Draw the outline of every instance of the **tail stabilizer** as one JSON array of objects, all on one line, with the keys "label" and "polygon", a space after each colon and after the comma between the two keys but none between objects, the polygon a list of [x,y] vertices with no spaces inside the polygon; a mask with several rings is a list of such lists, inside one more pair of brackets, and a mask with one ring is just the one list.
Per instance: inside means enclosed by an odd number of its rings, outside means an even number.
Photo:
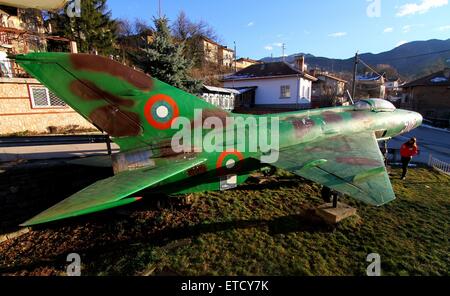
[{"label": "tail stabilizer", "polygon": [[212,116],[225,118],[228,113],[191,94],[162,82],[145,74],[107,58],[100,56],[84,54],[52,53],[32,53],[24,55],[15,55],[16,62],[75,110],[100,129],[108,133],[120,147],[122,151],[132,150],[160,143],[170,139],[177,132],[170,128],[173,121],[178,117],[184,117],[190,120],[194,120],[194,109],[202,109],[203,117]]}]

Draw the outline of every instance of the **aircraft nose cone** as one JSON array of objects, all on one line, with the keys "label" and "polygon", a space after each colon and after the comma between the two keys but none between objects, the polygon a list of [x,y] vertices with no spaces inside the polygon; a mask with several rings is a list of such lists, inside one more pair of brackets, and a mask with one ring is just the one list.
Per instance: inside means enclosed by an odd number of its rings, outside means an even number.
[{"label": "aircraft nose cone", "polygon": [[417,121],[415,128],[416,126],[416,128],[421,126],[423,122],[423,117],[420,113],[416,113],[415,111],[414,115],[416,119],[416,123]]}]

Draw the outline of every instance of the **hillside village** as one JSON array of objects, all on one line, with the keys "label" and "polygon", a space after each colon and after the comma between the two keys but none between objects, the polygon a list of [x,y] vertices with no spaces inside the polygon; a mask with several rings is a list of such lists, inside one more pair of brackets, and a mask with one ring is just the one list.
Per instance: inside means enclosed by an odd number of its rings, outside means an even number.
[{"label": "hillside village", "polygon": [[[191,91],[208,102],[231,112],[262,114],[345,105],[351,104],[351,96],[356,100],[367,98],[383,98],[392,102],[398,107],[420,112],[429,124],[441,127],[448,127],[450,122],[450,71],[449,67],[435,68],[431,74],[414,79],[402,77],[390,64],[369,65],[364,57],[353,61],[357,63],[354,88],[352,74],[348,71],[333,72],[327,67],[309,66],[309,59],[314,60],[314,56],[302,54],[287,57],[258,59],[254,57],[238,57],[233,49],[221,44],[209,24],[191,22],[183,12],[171,26],[170,41],[176,48],[183,47],[183,56],[192,62],[186,72],[197,84]],[[115,29],[110,32],[113,36],[107,48],[93,48],[86,45],[83,37],[66,34],[61,24],[61,16],[53,16],[39,10],[17,8],[0,5],[0,76],[0,135],[60,133],[66,131],[87,131],[96,129],[49,90],[18,67],[8,56],[23,53],[50,51],[78,53],[85,52],[106,55],[113,59],[152,74],[153,66],[143,60],[146,52],[155,42],[155,27],[142,22],[131,23],[121,20],[112,20]],[[170,79],[156,76],[156,78],[170,83]]]},{"label": "hillside village", "polygon": [[[267,277],[270,290],[252,290],[253,281],[222,281],[222,276],[322,276],[449,276],[448,233],[450,154],[450,39],[400,43],[391,50],[375,54],[358,52],[361,38],[349,31],[349,43],[344,31],[329,34],[328,27],[344,22],[333,3],[291,4],[295,16],[287,19],[295,30],[303,31],[295,50],[278,41],[296,42],[274,36],[289,28],[267,7],[262,11],[274,17],[259,32],[276,23],[280,25],[270,38],[257,43],[249,36],[259,20],[248,19],[232,28],[222,26],[213,11],[214,7],[228,23],[237,23],[237,15],[258,15],[256,7],[251,12],[245,2],[227,3],[188,2],[192,16],[182,11],[180,2],[164,3],[152,1],[152,14],[142,20],[116,11],[128,9],[138,16],[149,11],[143,8],[149,1],[82,0],[82,12],[77,11],[78,0],[0,0],[0,195],[0,276],[115,276],[109,289],[121,284],[128,293],[139,285],[123,285],[118,276],[142,276],[156,278],[142,290],[160,283],[168,295],[212,293],[217,283],[216,294],[275,294],[277,279]],[[298,7],[319,7],[336,18],[324,21],[327,32],[321,36],[315,15],[299,16]],[[211,291],[185,287],[185,279],[179,276],[220,276],[210,279]],[[341,56],[354,50],[356,55],[345,59],[320,57],[303,50],[319,51],[329,45],[327,54]],[[390,47],[386,40],[379,25],[386,26],[386,18],[379,18],[376,27],[382,47],[367,45],[371,49]],[[335,293],[338,280],[329,285],[311,284],[315,292],[324,287]],[[305,291],[306,283],[292,277],[293,290]],[[351,25],[360,26],[366,35],[366,25],[375,23],[369,15],[364,26],[351,19]],[[208,23],[194,14],[208,8]],[[400,6],[431,9],[428,0],[420,4]],[[361,1],[356,5],[373,7],[377,0]],[[401,24],[383,30],[400,34]],[[318,30],[303,30],[303,23],[310,23]],[[163,14],[166,9],[178,15],[170,19]],[[231,16],[222,11],[224,4],[233,11]],[[228,284],[241,282],[234,292]],[[283,6],[279,11],[282,17],[289,14]],[[76,15],[70,15],[67,10],[72,4]],[[248,39],[248,47],[241,46],[242,38]],[[159,276],[176,276],[165,281]],[[333,41],[346,47],[332,46]],[[443,31],[450,32],[450,24]]]}]

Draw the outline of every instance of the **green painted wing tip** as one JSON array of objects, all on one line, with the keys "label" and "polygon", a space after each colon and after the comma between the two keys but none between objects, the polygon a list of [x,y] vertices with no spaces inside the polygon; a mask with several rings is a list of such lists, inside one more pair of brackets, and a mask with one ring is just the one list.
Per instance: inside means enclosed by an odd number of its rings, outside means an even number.
[{"label": "green painted wing tip", "polygon": [[98,206],[90,208],[80,211],[64,215],[48,215],[48,210],[41,213],[29,220],[19,225],[19,226],[24,227],[34,226],[43,224],[57,221],[69,218],[72,218],[84,215],[102,211],[121,206],[133,203],[142,199],[142,197],[135,197],[131,198],[127,198],[114,202],[108,203]]},{"label": "green painted wing tip", "polygon": [[378,175],[380,175],[386,172],[385,167],[378,167],[361,173],[357,175],[353,178],[353,183],[359,183],[367,181],[369,179]]},{"label": "green painted wing tip", "polygon": [[301,169],[302,170],[307,170],[312,168],[317,167],[324,164],[328,162],[328,160],[324,159],[320,159],[316,160],[313,160],[305,164]]}]

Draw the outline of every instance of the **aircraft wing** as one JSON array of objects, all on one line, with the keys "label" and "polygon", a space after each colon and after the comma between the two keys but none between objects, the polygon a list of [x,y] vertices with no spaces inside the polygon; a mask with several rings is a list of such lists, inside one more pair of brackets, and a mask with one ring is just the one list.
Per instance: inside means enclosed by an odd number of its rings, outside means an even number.
[{"label": "aircraft wing", "polygon": [[0,4],[2,4],[15,7],[28,8],[32,8],[48,10],[53,10],[58,9],[64,7],[64,6],[68,0],[38,0],[40,1],[32,0],[0,0]]},{"label": "aircraft wing", "polygon": [[159,183],[171,177],[204,163],[207,159],[195,159],[178,162],[172,162],[162,166],[150,168],[144,168],[130,171],[122,172],[110,178],[99,181],[75,194],[29,220],[23,223],[21,226],[30,226],[78,216],[96,212],[131,203],[141,198],[125,198],[132,194]]},{"label": "aircraft wing", "polygon": [[380,206],[394,200],[395,196],[384,163],[384,159],[379,148],[375,135],[372,133],[364,133],[347,136],[342,136],[302,145],[293,146],[281,151],[279,161],[274,165],[292,172],[300,176],[318,183],[372,205]]}]

